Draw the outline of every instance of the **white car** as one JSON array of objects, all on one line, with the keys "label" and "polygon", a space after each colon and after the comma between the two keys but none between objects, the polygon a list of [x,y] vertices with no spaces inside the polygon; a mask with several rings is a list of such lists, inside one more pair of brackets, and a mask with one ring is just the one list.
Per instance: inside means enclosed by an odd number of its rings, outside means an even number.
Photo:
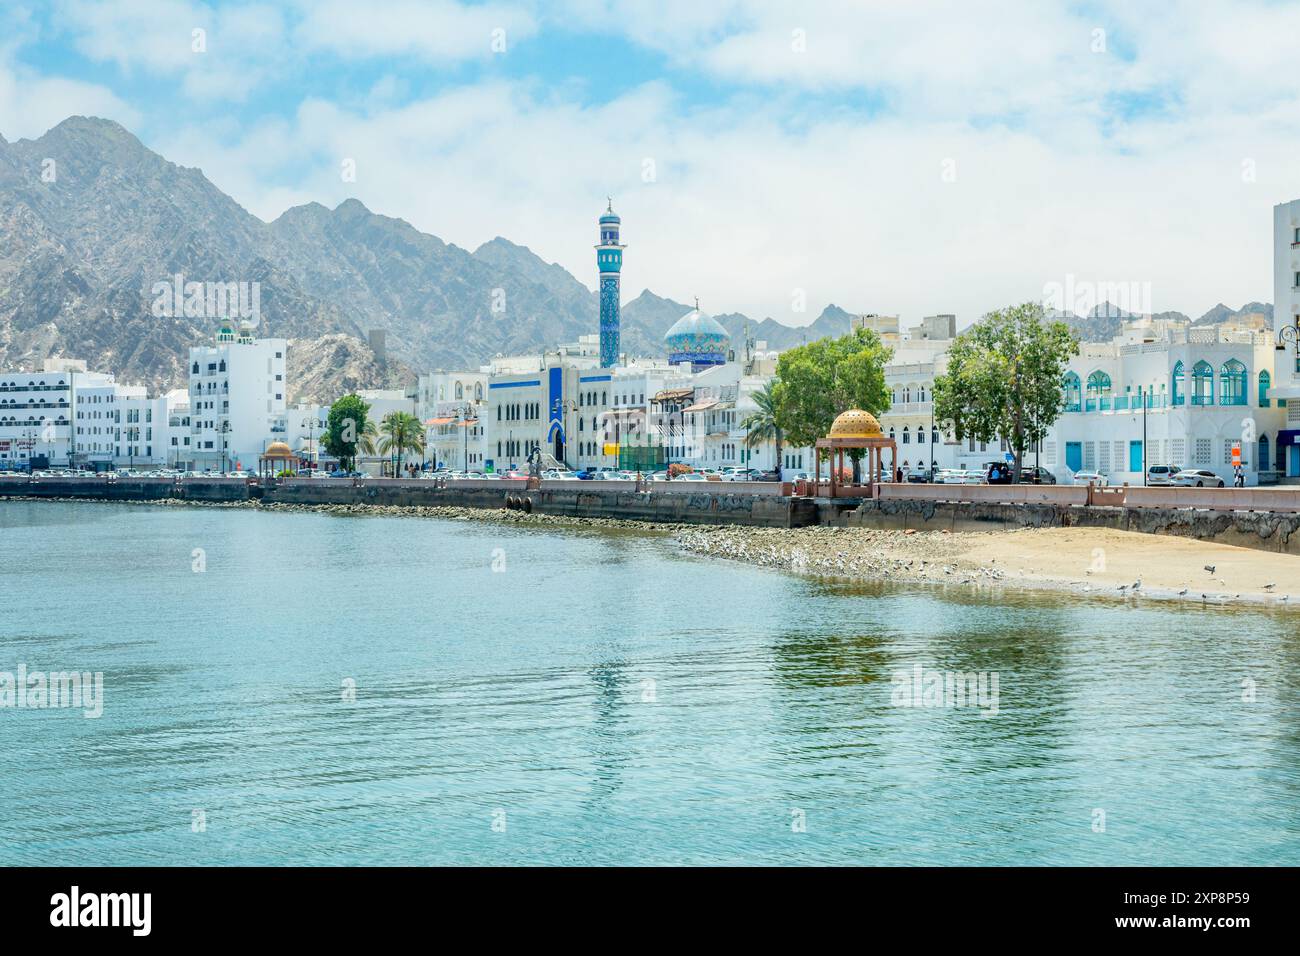
[{"label": "white car", "polygon": [[1073,477],[1073,485],[1085,486],[1091,484],[1100,487],[1108,487],[1108,480],[1107,476],[1099,472],[1093,471],[1077,471]]},{"label": "white car", "polygon": [[1225,487],[1225,481],[1212,471],[1201,469],[1186,469],[1178,472],[1173,478],[1172,484],[1182,487],[1216,487],[1221,488]]}]

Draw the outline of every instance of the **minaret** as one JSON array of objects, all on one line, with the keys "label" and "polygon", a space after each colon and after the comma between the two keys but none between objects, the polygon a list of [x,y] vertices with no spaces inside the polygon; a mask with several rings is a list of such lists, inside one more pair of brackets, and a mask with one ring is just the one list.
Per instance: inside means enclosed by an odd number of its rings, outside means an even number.
[{"label": "minaret", "polygon": [[612,198],[605,213],[599,220],[600,242],[596,246],[599,275],[600,349],[601,366],[607,368],[617,365],[620,349],[620,273],[624,246],[619,242],[620,219],[612,210]]}]

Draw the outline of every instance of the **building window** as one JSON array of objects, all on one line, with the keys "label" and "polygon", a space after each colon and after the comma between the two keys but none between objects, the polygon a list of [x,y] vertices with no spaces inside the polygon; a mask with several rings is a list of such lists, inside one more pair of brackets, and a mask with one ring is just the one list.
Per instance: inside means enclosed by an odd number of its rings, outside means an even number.
[{"label": "building window", "polygon": [[1233,359],[1227,362],[1221,367],[1220,404],[1225,405],[1243,406],[1248,404],[1247,397],[1247,372],[1245,367],[1240,361]]},{"label": "building window", "polygon": [[1100,370],[1095,370],[1089,376],[1087,383],[1087,394],[1085,410],[1090,412],[1097,410],[1107,411],[1111,409],[1111,401],[1112,381],[1108,374]]},{"label": "building window", "polygon": [[1268,371],[1264,370],[1259,373],[1258,378],[1258,403],[1259,407],[1264,408],[1270,407],[1271,402],[1268,396],[1268,392],[1271,386],[1271,377]]},{"label": "building window", "polygon": [[1173,400],[1172,404],[1176,407],[1185,405],[1185,369],[1183,361],[1179,361],[1175,366],[1171,375]]},{"label": "building window", "polygon": [[1202,360],[1194,366],[1192,376],[1192,405],[1197,406],[1207,406],[1213,404],[1213,397],[1214,375],[1212,368],[1208,363]]},{"label": "building window", "polygon": [[1078,374],[1071,372],[1065,376],[1063,383],[1065,412],[1080,412],[1081,392],[1081,384]]}]

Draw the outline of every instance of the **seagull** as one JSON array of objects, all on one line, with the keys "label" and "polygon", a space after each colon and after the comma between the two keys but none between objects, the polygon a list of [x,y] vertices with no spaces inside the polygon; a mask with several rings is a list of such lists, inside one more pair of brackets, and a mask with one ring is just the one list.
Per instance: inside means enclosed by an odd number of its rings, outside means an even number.
[{"label": "seagull", "polygon": [[1210,573],[1214,574],[1216,569],[1216,565],[1207,565],[1203,568]]},{"label": "seagull", "polygon": [[1276,587],[1276,583],[1268,583],[1263,586],[1264,590],[1272,591]]},{"label": "seagull", "polygon": [[1183,589],[1178,592],[1177,592],[1179,596],[1185,596],[1188,592],[1188,588],[1183,588]]},{"label": "seagull", "polygon": [[1142,585],[1141,579],[1138,579],[1135,583],[1131,585],[1132,590],[1136,591],[1140,589]]}]

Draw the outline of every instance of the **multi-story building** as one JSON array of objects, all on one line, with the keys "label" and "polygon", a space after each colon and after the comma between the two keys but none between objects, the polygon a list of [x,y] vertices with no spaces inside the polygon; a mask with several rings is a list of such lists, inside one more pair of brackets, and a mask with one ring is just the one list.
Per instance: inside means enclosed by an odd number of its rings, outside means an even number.
[{"label": "multi-story building", "polygon": [[237,333],[229,324],[221,326],[214,346],[190,348],[189,392],[193,459],[198,471],[256,470],[259,455],[271,441],[284,441],[288,429],[285,376],[287,343],[284,339],[256,339],[248,325],[242,326]]},{"label": "multi-story building", "polygon": [[77,374],[86,374],[85,363],[75,360],[51,359],[45,361],[40,372],[0,372],[0,470],[29,469],[34,462],[40,467],[68,465],[73,438],[73,383]]},{"label": "multi-story building", "polygon": [[1164,464],[1211,470],[1231,483],[1235,446],[1250,485],[1278,480],[1279,446],[1285,429],[1287,408],[1279,408],[1274,395],[1274,342],[1271,333],[1233,324],[1196,328],[1182,322],[1163,322],[1147,318],[1125,323],[1121,334],[1109,343],[1083,343],[1080,355],[1070,361],[1064,384],[1064,410],[1042,446],[1042,464],[1064,480],[1081,470],[1104,473],[1112,484],[1140,484],[1149,465]]},{"label": "multi-story building", "polygon": [[1300,199],[1274,206],[1274,295],[1275,377],[1270,393],[1274,402],[1286,409],[1286,422],[1278,434],[1275,449],[1275,461],[1284,481],[1291,483],[1300,481]]}]

